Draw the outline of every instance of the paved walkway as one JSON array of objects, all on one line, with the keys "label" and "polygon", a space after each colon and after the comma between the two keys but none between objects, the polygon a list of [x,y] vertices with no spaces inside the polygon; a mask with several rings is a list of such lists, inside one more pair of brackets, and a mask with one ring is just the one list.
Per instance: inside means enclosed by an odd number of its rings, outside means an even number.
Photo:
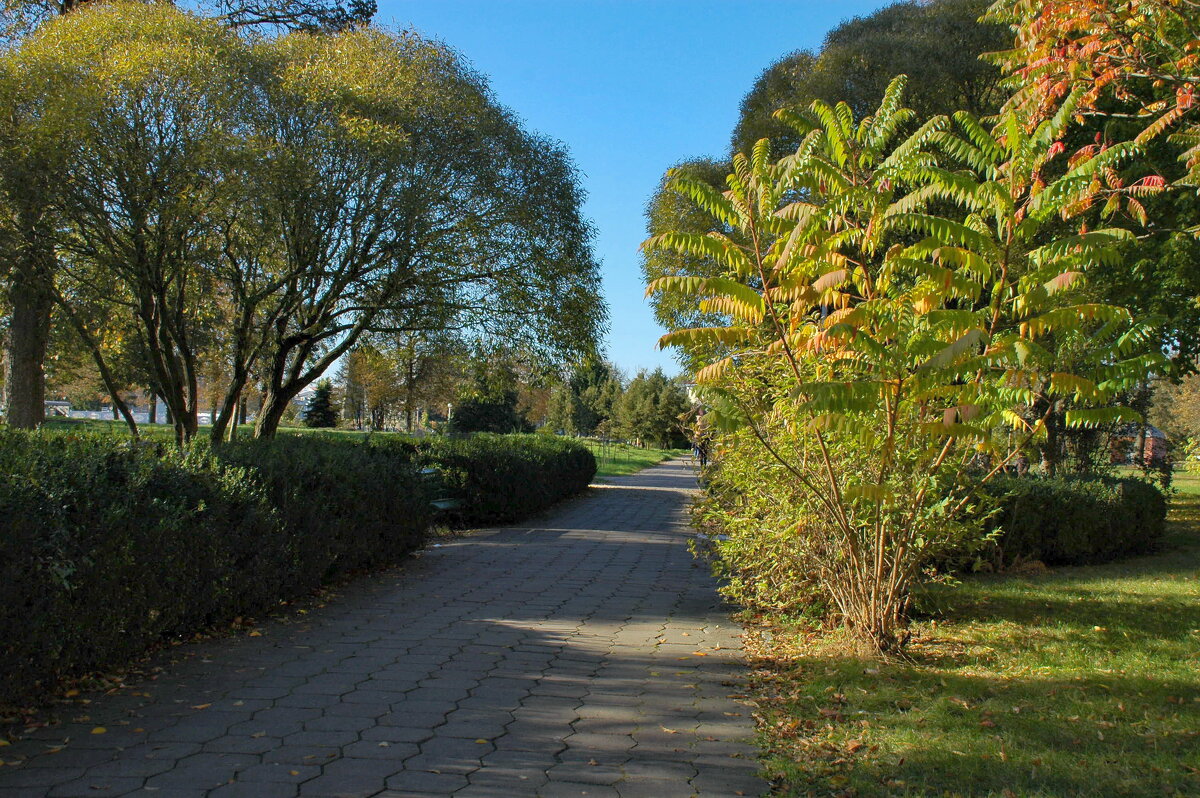
[{"label": "paved walkway", "polygon": [[190,654],[153,681],[81,706],[75,719],[0,750],[0,760],[26,762],[0,768],[0,797],[156,795],[160,798],[268,798],[300,796],[495,796],[617,796],[621,798],[759,795],[765,786],[756,779],[750,710],[733,698],[740,691],[737,632],[718,602],[711,577],[687,552],[684,506],[696,480],[684,463],[673,462],[612,481],[527,526],[493,530],[432,548],[403,568],[354,584],[329,605],[297,620],[265,624],[260,635],[217,640],[176,649]]}]

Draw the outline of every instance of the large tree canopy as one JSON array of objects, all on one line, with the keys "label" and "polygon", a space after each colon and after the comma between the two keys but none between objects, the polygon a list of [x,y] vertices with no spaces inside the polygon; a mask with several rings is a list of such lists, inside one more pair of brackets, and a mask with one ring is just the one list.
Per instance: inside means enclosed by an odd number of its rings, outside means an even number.
[{"label": "large tree canopy", "polygon": [[771,138],[779,155],[796,147],[795,131],[772,117],[780,107],[806,108],[813,100],[844,102],[859,116],[874,111],[895,74],[910,76],[908,102],[921,118],[963,109],[980,116],[995,112],[1003,99],[1000,86],[1001,70],[978,59],[980,54],[1010,47],[1010,36],[1003,25],[978,22],[990,3],[985,0],[933,0],[929,2],[899,2],[868,15],[845,21],[829,33],[820,52],[796,51],[767,68],[742,102],[740,119],[733,135],[733,151],[748,152],[759,138]]},{"label": "large tree canopy", "polygon": [[[0,63],[0,89],[14,110],[0,161],[4,175],[29,161],[39,166],[59,262],[52,293],[68,316],[85,300],[134,319],[155,386],[170,408],[181,440],[195,434],[203,360],[227,383],[214,434],[221,435],[252,376],[264,391],[256,434],[272,436],[289,402],[368,332],[450,330],[470,341],[504,340],[553,361],[594,351],[605,314],[575,171],[561,147],[527,133],[454,54],[417,36],[369,28],[253,39],[169,6],[113,3],[81,10],[47,23]],[[99,346],[85,339],[100,363]]]}]

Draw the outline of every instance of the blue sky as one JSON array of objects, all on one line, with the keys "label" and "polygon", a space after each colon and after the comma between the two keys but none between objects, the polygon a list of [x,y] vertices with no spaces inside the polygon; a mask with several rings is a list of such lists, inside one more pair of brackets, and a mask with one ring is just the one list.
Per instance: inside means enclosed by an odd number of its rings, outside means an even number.
[{"label": "blue sky", "polygon": [[584,212],[596,226],[595,250],[603,268],[604,292],[612,315],[606,350],[612,360],[631,375],[641,368],[663,367],[670,374],[678,370],[669,351],[657,351],[655,344],[661,333],[644,298],[637,247],[645,237],[643,209],[666,167],[686,158],[724,155],[741,99],[764,68],[793,49],[818,49],[826,33],[841,20],[873,11],[887,3],[853,0],[836,4],[806,0],[692,0],[379,0],[378,22],[414,29],[453,47],[490,80],[499,101],[513,110],[531,129],[564,142],[581,172],[588,199]]}]

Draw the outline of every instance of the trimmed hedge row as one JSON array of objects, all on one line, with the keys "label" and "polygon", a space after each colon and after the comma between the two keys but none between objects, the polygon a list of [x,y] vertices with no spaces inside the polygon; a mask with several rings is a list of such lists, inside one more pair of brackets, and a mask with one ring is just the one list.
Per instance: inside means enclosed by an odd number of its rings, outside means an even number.
[{"label": "trimmed hedge row", "polygon": [[587,485],[596,468],[591,454],[581,445],[542,436],[497,436],[421,443],[381,436],[369,442],[329,437],[282,437],[270,442],[247,441],[182,453],[157,443],[133,447],[112,437],[0,432],[0,673],[0,703],[30,702],[64,677],[123,665],[161,641],[264,612],[349,571],[393,563],[421,544],[431,522],[433,488],[421,470],[435,464],[463,502],[465,520],[480,523],[512,521],[538,511]]},{"label": "trimmed hedge row", "polygon": [[0,703],[32,698],[60,677],[128,662],[156,641],[264,609],[278,599],[282,576],[276,564],[290,555],[275,514],[260,487],[243,471],[218,466],[205,456],[170,453],[159,456],[149,448],[136,449],[97,438],[53,437],[3,432],[0,443],[0,595]]},{"label": "trimmed hedge row", "polygon": [[557,502],[586,488],[594,477],[597,469],[595,458],[585,446],[573,441],[549,435],[512,435],[478,434],[468,438],[435,438],[423,440],[419,447],[420,456],[439,467],[446,491],[462,500],[461,517],[468,524],[510,523],[539,513]]},{"label": "trimmed hedge row", "polygon": [[1058,478],[1010,477],[996,480],[987,491],[998,500],[999,510],[989,521],[996,534],[993,551],[999,565],[1008,566],[1018,561],[1039,560],[1048,565],[1096,564],[1151,551],[1164,534],[1167,503],[1162,493],[1147,481],[1131,478]]}]

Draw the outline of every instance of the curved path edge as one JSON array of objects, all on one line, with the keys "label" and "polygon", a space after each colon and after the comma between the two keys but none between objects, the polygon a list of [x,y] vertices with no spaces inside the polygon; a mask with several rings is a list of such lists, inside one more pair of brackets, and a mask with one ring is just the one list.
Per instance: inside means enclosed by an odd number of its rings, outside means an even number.
[{"label": "curved path edge", "polygon": [[158,678],[115,694],[85,696],[69,722],[38,730],[0,753],[0,798],[151,795],[160,798],[296,798],[579,796],[625,798],[760,795],[751,711],[741,700],[743,671],[738,627],[731,621],[705,565],[687,552],[686,506],[695,488],[695,474],[681,461],[671,461],[630,476],[616,477],[527,525],[494,529],[428,548],[409,565],[349,585],[323,609],[262,625],[261,634],[194,644]]}]

